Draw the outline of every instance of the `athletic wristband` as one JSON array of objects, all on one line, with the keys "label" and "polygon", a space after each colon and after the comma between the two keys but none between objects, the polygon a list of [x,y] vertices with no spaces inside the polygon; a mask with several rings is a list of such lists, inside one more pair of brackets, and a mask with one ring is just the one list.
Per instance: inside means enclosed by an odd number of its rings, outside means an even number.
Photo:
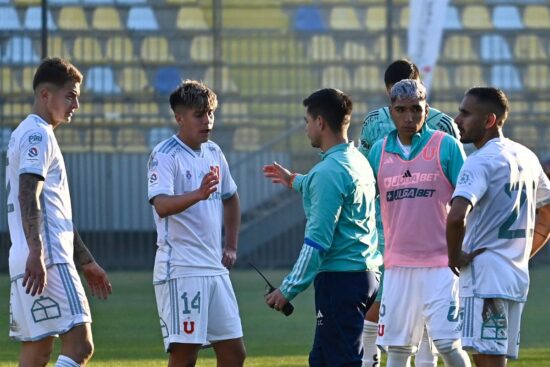
[{"label": "athletic wristband", "polygon": [[289,188],[293,189],[293,183],[297,175],[297,173],[292,173],[290,179],[289,184]]}]

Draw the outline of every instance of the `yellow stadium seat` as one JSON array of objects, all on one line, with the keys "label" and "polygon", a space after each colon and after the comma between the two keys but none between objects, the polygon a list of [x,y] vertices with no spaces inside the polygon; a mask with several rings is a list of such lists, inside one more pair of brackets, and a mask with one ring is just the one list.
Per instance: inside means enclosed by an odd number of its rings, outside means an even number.
[{"label": "yellow stadium seat", "polygon": [[118,102],[104,102],[103,105],[103,116],[105,121],[110,122],[116,123],[123,122],[127,122],[129,121],[123,120],[124,110],[126,103]]},{"label": "yellow stadium seat", "polygon": [[251,7],[238,7],[232,8],[228,7],[224,9],[222,14],[224,27],[230,29],[264,29],[279,30],[283,31],[288,29],[289,21],[288,16],[284,13],[280,7],[261,7],[257,8]]},{"label": "yellow stadium seat", "polygon": [[466,61],[477,60],[478,58],[472,46],[472,42],[470,36],[458,35],[450,35],[445,41],[443,55],[445,59],[452,61]]},{"label": "yellow stadium seat", "polygon": [[98,7],[93,11],[92,24],[92,28],[100,30],[119,30],[123,29],[122,26],[119,14],[116,8],[112,7]]},{"label": "yellow stadium seat", "polygon": [[546,90],[550,89],[550,73],[549,69],[547,65],[528,65],[524,77],[524,86],[533,91]]},{"label": "yellow stadium seat", "polygon": [[106,58],[109,62],[120,63],[130,63],[135,61],[133,46],[132,40],[126,36],[113,36],[107,40],[106,47]]},{"label": "yellow stadium seat", "polygon": [[345,91],[351,89],[352,85],[351,77],[349,71],[345,67],[341,66],[328,66],[323,69],[322,76],[322,88],[334,88],[339,89]]},{"label": "yellow stadium seat", "polygon": [[532,60],[545,60],[547,56],[542,45],[540,40],[538,36],[531,34],[517,36],[515,43],[514,50],[514,55],[517,60],[527,61]]},{"label": "yellow stadium seat", "polygon": [[141,103],[124,103],[124,115],[127,116],[130,122],[139,122],[139,123],[152,125],[160,123],[164,116],[160,116],[158,103],[154,102],[143,102]]},{"label": "yellow stadium seat", "polygon": [[451,84],[450,79],[449,72],[445,66],[437,65],[435,69],[434,74],[432,80],[432,89],[437,92],[438,91],[447,91],[451,89]]},{"label": "yellow stadium seat", "polygon": [[191,60],[196,61],[208,62],[213,61],[214,56],[213,39],[211,36],[195,36],[191,42],[190,53]]},{"label": "yellow stadium seat", "polygon": [[73,55],[74,59],[80,62],[95,63],[101,63],[106,62],[104,58],[99,41],[95,38],[90,36],[82,36],[75,39],[73,51]]},{"label": "yellow stadium seat", "polygon": [[161,36],[152,36],[144,38],[141,47],[141,59],[146,62],[155,63],[168,63],[173,62],[174,58],[171,53],[168,42],[166,38]]},{"label": "yellow stadium seat", "polygon": [[146,153],[150,150],[147,145],[145,137],[144,130],[132,128],[124,128],[120,129],[117,135],[117,147],[119,151],[129,153]]},{"label": "yellow stadium seat", "polygon": [[472,5],[470,6],[464,6],[462,14],[462,23],[465,29],[489,29],[493,28],[490,14],[488,9],[486,6],[478,5]]},{"label": "yellow stadium seat", "polygon": [[88,30],[88,25],[83,8],[76,6],[71,6],[69,7],[62,7],[59,13],[59,17],[58,24],[60,29],[67,30]]},{"label": "yellow stadium seat", "polygon": [[545,6],[541,5],[529,5],[525,7],[523,20],[525,27],[529,28],[538,29],[550,29],[550,9],[548,5]]},{"label": "yellow stadium seat", "polygon": [[13,4],[16,6],[23,7],[28,6],[39,5],[41,4],[41,0],[12,0]]},{"label": "yellow stadium seat", "polygon": [[32,103],[16,102],[6,102],[2,104],[2,111],[3,123],[8,124],[19,124],[32,110]]},{"label": "yellow stadium seat", "polygon": [[[546,101],[537,101],[533,103],[532,113],[533,112],[540,114],[546,115],[550,114],[550,101],[544,100]],[[548,129],[547,133],[550,133],[550,129]],[[511,111],[515,111],[515,109]],[[548,137],[550,138],[550,134]],[[546,140],[546,141],[550,141],[550,140]]]},{"label": "yellow stadium seat", "polygon": [[16,78],[13,74],[11,68],[6,67],[2,67],[0,70],[0,96],[7,95],[17,94],[21,92],[21,88],[20,84]]},{"label": "yellow stadium seat", "polygon": [[217,92],[228,93],[233,93],[238,92],[238,88],[235,82],[231,79],[230,75],[230,71],[228,67],[222,67],[220,75],[221,77],[221,86],[215,86],[214,79],[214,67],[209,67],[205,73],[204,80],[205,84],[206,84],[213,88],[218,88]]},{"label": "yellow stadium seat", "polygon": [[124,67],[121,71],[119,75],[119,84],[122,90],[127,93],[150,93],[152,90],[151,86],[148,81],[147,76],[144,69],[140,67]]},{"label": "yellow stadium seat", "polygon": [[337,6],[332,8],[330,12],[329,21],[330,27],[335,30],[358,30],[362,28],[357,14],[353,7],[341,7]]},{"label": "yellow stadium seat", "polygon": [[346,41],[344,45],[343,52],[343,59],[350,61],[364,61],[369,59],[369,51],[366,45],[358,42],[352,41]]},{"label": "yellow stadium seat", "polygon": [[21,86],[23,91],[29,91],[29,92],[33,90],[33,80],[35,72],[35,67],[24,67],[22,71]]},{"label": "yellow stadium seat", "polygon": [[332,61],[340,59],[338,54],[337,56],[334,40],[331,36],[325,35],[314,35],[311,39],[308,52],[309,58],[313,61]]},{"label": "yellow stadium seat", "polygon": [[56,56],[71,60],[71,56],[69,52],[65,42],[61,36],[50,35],[48,38],[48,54],[51,56]]},{"label": "yellow stadium seat", "polygon": [[233,148],[237,151],[257,151],[260,147],[260,130],[256,127],[240,127],[235,130],[233,138]]},{"label": "yellow stadium seat", "polygon": [[367,9],[365,19],[365,28],[370,31],[380,31],[386,29],[387,26],[386,21],[386,6],[372,6]]},{"label": "yellow stadium seat", "polygon": [[360,66],[355,69],[353,80],[354,88],[359,90],[373,92],[378,92],[382,93],[384,89],[383,75],[381,75],[379,68],[375,66]]},{"label": "yellow stadium seat", "polygon": [[[382,35],[376,39],[369,55],[369,60],[384,61],[384,63],[387,59],[387,39],[386,35]],[[393,36],[392,45],[393,49],[392,51],[393,55],[393,59],[405,57],[405,53],[401,45],[401,39],[397,36]]]},{"label": "yellow stadium seat", "polygon": [[525,100],[509,100],[510,109],[511,113],[527,113],[531,110],[529,106],[529,102]]},{"label": "yellow stadium seat", "polygon": [[56,137],[61,149],[63,153],[74,152],[86,152],[89,148],[87,145],[83,144],[82,138],[80,130],[71,126],[72,127],[64,127],[61,129],[56,129],[55,132]]},{"label": "yellow stadium seat", "polygon": [[456,67],[455,71],[454,80],[454,87],[460,91],[465,91],[470,88],[474,86],[484,86],[488,84],[484,80],[481,67],[476,65],[462,65]]},{"label": "yellow stadium seat", "polygon": [[86,143],[89,141],[94,152],[113,153],[116,151],[115,147],[115,143],[112,129],[102,128],[94,128],[86,132],[87,136],[84,137]]},{"label": "yellow stadium seat", "polygon": [[198,7],[183,7],[179,9],[177,16],[176,25],[177,29],[194,30],[206,30],[212,28],[206,21],[202,9]]},{"label": "yellow stadium seat", "polygon": [[410,10],[408,6],[401,8],[399,19],[399,28],[404,29],[408,29],[409,24],[410,20]]}]

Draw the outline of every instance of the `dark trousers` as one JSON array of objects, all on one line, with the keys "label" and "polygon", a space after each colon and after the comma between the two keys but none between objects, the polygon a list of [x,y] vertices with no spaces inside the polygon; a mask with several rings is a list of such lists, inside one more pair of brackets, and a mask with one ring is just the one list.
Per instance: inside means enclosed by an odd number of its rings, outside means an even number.
[{"label": "dark trousers", "polygon": [[313,367],[362,367],[362,334],[365,315],[375,299],[379,284],[379,277],[375,272],[367,272],[323,272],[318,274],[314,280],[315,294],[315,307],[317,319],[314,342],[309,358],[309,365]]}]

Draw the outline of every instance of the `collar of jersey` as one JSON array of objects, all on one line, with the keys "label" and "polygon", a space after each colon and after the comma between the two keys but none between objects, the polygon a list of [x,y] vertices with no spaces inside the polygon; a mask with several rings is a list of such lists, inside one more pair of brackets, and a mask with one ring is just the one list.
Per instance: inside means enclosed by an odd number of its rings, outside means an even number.
[{"label": "collar of jersey", "polygon": [[44,125],[49,126],[51,127],[52,126],[38,115],[36,114],[31,114],[28,116],[32,116],[36,122],[40,123]]},{"label": "collar of jersey", "polygon": [[[426,122],[424,124],[419,132],[413,135],[412,140],[411,148],[409,158],[406,160],[411,160],[418,155],[418,154],[423,148],[429,140],[432,135],[435,131],[428,128]],[[397,154],[404,159],[406,159],[403,155],[403,153],[397,141],[398,137],[398,133],[397,128],[388,134],[385,150],[386,152],[391,153]]]},{"label": "collar of jersey", "polygon": [[180,144],[183,149],[194,157],[201,157],[203,156],[202,143],[201,146],[201,150],[200,154],[198,154],[192,149],[183,142],[177,135],[178,134],[174,134],[173,136],[177,143],[178,142]]},{"label": "collar of jersey", "polygon": [[330,148],[325,152],[321,152],[320,154],[322,159],[324,159],[329,155],[336,152],[346,150],[353,146],[353,142],[348,142],[344,143],[338,144]]}]

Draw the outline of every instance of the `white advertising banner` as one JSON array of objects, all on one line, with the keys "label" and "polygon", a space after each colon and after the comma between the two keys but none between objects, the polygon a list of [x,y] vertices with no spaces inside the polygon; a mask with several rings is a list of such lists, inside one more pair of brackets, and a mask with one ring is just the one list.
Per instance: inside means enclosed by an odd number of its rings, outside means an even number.
[{"label": "white advertising banner", "polygon": [[410,58],[420,69],[422,79],[428,91],[430,90],[433,74],[439,54],[442,37],[446,10],[450,0],[410,0],[410,19],[408,31],[408,48],[407,53]]}]

